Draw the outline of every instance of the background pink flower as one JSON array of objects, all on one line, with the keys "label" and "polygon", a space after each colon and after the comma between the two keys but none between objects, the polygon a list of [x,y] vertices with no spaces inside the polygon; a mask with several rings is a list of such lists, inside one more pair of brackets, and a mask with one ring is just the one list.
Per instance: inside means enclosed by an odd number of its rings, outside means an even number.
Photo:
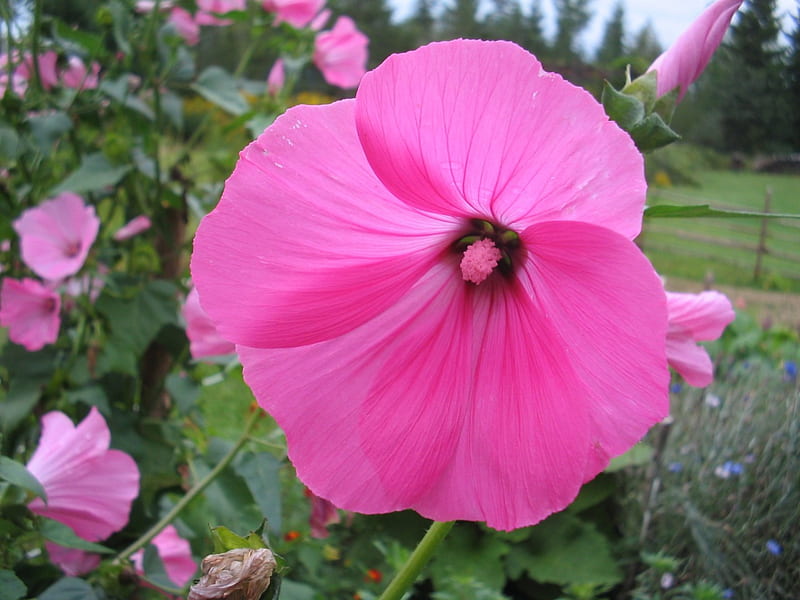
[{"label": "background pink flower", "polygon": [[[587,93],[542,68],[536,58],[512,43],[458,40],[430,45],[389,59],[363,78],[355,100],[292,108],[243,151],[216,209],[201,222],[195,241],[191,272],[206,309],[224,337],[236,343],[246,377],[258,400],[286,432],[289,454],[301,480],[317,495],[346,510],[373,513],[412,508],[434,520],[484,520],[493,528],[510,529],[534,523],[571,503],[580,488],[667,414],[666,301],[660,279],[632,240],[640,231],[646,190],[642,159],[629,136],[608,120],[601,106]],[[477,237],[499,249],[502,259],[479,285],[466,280],[461,257]]]},{"label": "background pink flower", "polygon": [[679,87],[678,102],[682,99],[691,83],[695,81],[706,67],[713,54],[722,41],[734,15],[744,0],[715,0],[681,35],[676,42],[654,61],[647,71],[657,71],[657,95],[660,97]]},{"label": "background pink flower", "polygon": [[186,324],[186,332],[190,342],[190,353],[195,360],[207,357],[231,354],[236,350],[234,344],[222,338],[219,334],[214,324],[201,307],[198,293],[195,287],[188,293],[182,309],[182,313]]},{"label": "background pink flower", "polygon": [[28,470],[37,478],[44,488],[47,496],[47,504],[38,497],[28,505],[29,509],[38,514],[58,521],[72,528],[78,536],[89,541],[101,541],[127,524],[132,503],[139,491],[139,473],[136,464],[131,457],[122,451],[109,449],[110,433],[105,421],[96,408],[92,407],[86,418],[76,427],[64,413],[53,411],[42,416],[42,434],[37,448],[27,465]]},{"label": "background pink flower", "polygon": [[667,356],[669,363],[690,385],[701,387],[709,385],[713,379],[713,366],[707,351],[695,342],[715,340],[720,336],[725,328],[736,317],[728,297],[716,291],[706,291],[698,294],[667,292],[667,298],[669,325],[667,336]]},{"label": "background pink flower", "polygon": [[340,517],[338,509],[333,503],[323,498],[318,497],[308,489],[306,495],[309,497],[311,505],[310,525],[311,531],[311,537],[322,539],[329,536],[328,526],[340,522]]},{"label": "background pink flower", "polygon": [[[43,88],[48,91],[59,84],[59,79],[57,69],[58,54],[53,50],[49,50],[38,54],[38,60],[39,74]],[[18,73],[26,79],[30,81],[35,77],[35,73],[32,55],[27,55],[18,69]]]},{"label": "background pink flower", "polygon": [[96,89],[98,85],[98,80],[100,65],[96,61],[92,61],[90,68],[92,70],[87,70],[86,66],[80,58],[76,56],[71,56],[68,60],[67,67],[61,72],[61,80],[64,86],[74,89]]},{"label": "background pink flower", "polygon": [[58,280],[76,273],[83,265],[99,230],[100,221],[95,214],[94,207],[85,205],[81,197],[70,192],[65,192],[57,196],[23,212],[13,225],[21,239],[21,250],[22,258],[26,265],[43,279]]},{"label": "background pink flower", "polygon": [[270,95],[277,95],[283,87],[285,83],[285,74],[283,60],[279,58],[274,63],[267,77],[267,90]]},{"label": "background pink flower", "polygon": [[197,0],[198,11],[195,17],[196,23],[200,25],[215,26],[227,26],[234,22],[229,19],[221,19],[214,15],[218,14],[222,14],[233,11],[242,11],[246,9],[246,0]]},{"label": "background pink flower", "polygon": [[48,552],[50,560],[62,570],[68,576],[75,577],[83,575],[92,571],[99,565],[101,558],[99,554],[64,547],[52,542],[46,541],[45,546]]},{"label": "background pink flower", "polygon": [[145,215],[139,215],[118,229],[113,235],[113,239],[117,241],[123,241],[135,236],[144,231],[150,228],[152,224],[150,219]]},{"label": "background pink flower", "polygon": [[321,32],[316,36],[313,57],[313,62],[319,69],[328,83],[345,89],[356,87],[366,71],[368,38],[357,29],[353,20],[346,16],[342,16],[337,19],[332,30]]},{"label": "background pink flower", "polygon": [[301,28],[307,25],[321,9],[325,5],[325,0],[265,0],[262,4],[264,10],[275,13],[275,23],[276,25],[284,21],[297,28]]},{"label": "background pink flower", "polygon": [[28,351],[36,351],[48,344],[54,343],[57,339],[60,326],[60,298],[58,294],[35,280],[27,278],[20,280],[8,278],[3,279],[0,291],[0,325],[8,327],[9,340],[25,347]]},{"label": "background pink flower", "polygon": [[[181,537],[173,525],[167,525],[151,542],[156,548],[168,577],[178,588],[183,587],[192,579],[197,570],[197,564],[192,557],[190,543]],[[133,554],[131,558],[137,573],[144,576],[144,550],[142,549]]]},{"label": "background pink flower", "polygon": [[171,10],[167,21],[172,24],[177,32],[186,42],[190,46],[196,45],[199,41],[200,31],[200,27],[193,16],[187,11],[181,7],[176,6]]}]

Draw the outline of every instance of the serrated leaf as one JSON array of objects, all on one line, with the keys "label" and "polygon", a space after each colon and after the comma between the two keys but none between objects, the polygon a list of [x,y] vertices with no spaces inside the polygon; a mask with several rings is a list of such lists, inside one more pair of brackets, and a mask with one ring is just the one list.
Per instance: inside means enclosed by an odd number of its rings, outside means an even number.
[{"label": "serrated leaf", "polygon": [[53,196],[65,191],[79,193],[98,190],[115,185],[131,170],[132,165],[113,166],[102,153],[94,153],[84,157],[79,167],[59,184],[50,190],[49,195]]},{"label": "serrated leaf", "polygon": [[771,218],[800,219],[800,214],[776,213],[767,213],[751,211],[744,211],[720,209],[713,208],[706,204],[701,205],[665,205],[649,206],[645,208],[644,215],[645,218],[683,218],[688,217],[692,218],[703,217],[748,218]]},{"label": "serrated leaf", "polygon": [[81,579],[73,577],[64,577],[52,585],[38,596],[38,600],[99,600],[93,589],[88,583]]},{"label": "serrated leaf", "polygon": [[0,570],[0,600],[18,600],[24,597],[27,592],[27,588],[23,582],[19,579],[13,571],[5,570]]},{"label": "serrated leaf", "polygon": [[240,115],[246,112],[249,107],[246,101],[237,90],[237,80],[225,70],[217,66],[212,66],[205,69],[191,87],[206,99],[233,115]]},{"label": "serrated leaf", "polygon": [[616,122],[622,129],[629,131],[633,126],[644,118],[645,114],[645,108],[643,103],[635,96],[624,94],[618,91],[607,81],[605,81],[601,97],[601,102],[609,118]]},{"label": "serrated leaf", "polygon": [[44,538],[65,547],[103,554],[112,554],[114,551],[102,545],[85,540],[76,535],[74,531],[67,525],[51,519],[42,519],[39,531]]},{"label": "serrated leaf", "polygon": [[28,491],[41,498],[46,502],[46,493],[44,488],[38,480],[24,465],[5,456],[0,456],[0,477],[12,484]]}]

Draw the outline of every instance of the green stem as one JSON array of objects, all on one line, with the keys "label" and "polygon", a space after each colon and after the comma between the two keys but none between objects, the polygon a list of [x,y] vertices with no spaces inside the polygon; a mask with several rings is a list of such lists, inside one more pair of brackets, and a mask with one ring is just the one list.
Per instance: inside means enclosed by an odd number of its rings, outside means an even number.
[{"label": "green stem", "polygon": [[434,522],[406,562],[380,597],[379,600],[399,600],[413,584],[440,544],[452,528],[455,522]]},{"label": "green stem", "polygon": [[254,412],[247,423],[244,432],[231,449],[211,471],[201,480],[161,519],[139,538],[124,550],[116,557],[115,562],[126,560],[138,550],[145,547],[157,534],[174,520],[190,502],[208,486],[232,461],[238,452],[248,440],[252,429],[258,419],[262,414],[260,410]]}]

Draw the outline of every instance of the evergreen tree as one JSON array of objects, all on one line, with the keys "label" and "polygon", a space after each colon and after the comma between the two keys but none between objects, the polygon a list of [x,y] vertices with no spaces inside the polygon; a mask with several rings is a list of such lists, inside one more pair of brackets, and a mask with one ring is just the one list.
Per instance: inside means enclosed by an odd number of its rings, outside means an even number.
[{"label": "evergreen tree", "polygon": [[417,0],[416,9],[408,24],[413,31],[413,35],[416,45],[422,45],[436,39],[435,27],[436,21],[434,16],[435,0]]},{"label": "evergreen tree", "polygon": [[791,124],[789,142],[793,151],[800,151],[800,4],[794,18],[794,30],[788,35],[789,41],[789,50],[784,73],[787,90],[787,102],[790,112]]},{"label": "evergreen tree", "polygon": [[369,63],[371,68],[382,62],[389,54],[410,50],[414,45],[413,32],[406,28],[396,26],[391,22],[392,10],[386,0],[370,0],[366,2],[362,0],[329,0],[327,4],[336,15],[347,15],[354,20],[358,28],[370,38],[369,53]]},{"label": "evergreen tree", "polygon": [[556,11],[556,33],[553,48],[554,58],[559,61],[572,62],[579,58],[579,52],[577,40],[578,36],[587,26],[591,18],[589,7],[590,0],[554,0]]},{"label": "evergreen tree", "polygon": [[731,28],[730,35],[722,50],[721,56],[727,77],[718,90],[724,141],[727,149],[749,153],[779,150],[789,142],[791,125],[789,116],[790,108],[783,76],[783,50],[779,44],[780,24],[776,16],[776,0],[747,0]]},{"label": "evergreen tree", "polygon": [[632,76],[635,77],[644,73],[649,66],[663,51],[651,22],[647,21],[635,35],[628,51],[632,72]]},{"label": "evergreen tree", "polygon": [[480,4],[479,0],[454,0],[453,4],[445,9],[443,16],[443,27],[446,38],[453,38],[458,37],[479,39],[485,37],[483,28],[477,17],[478,9]]},{"label": "evergreen tree", "polygon": [[622,0],[618,0],[610,19],[606,23],[601,43],[596,55],[596,62],[601,65],[610,66],[626,55],[625,32],[625,9]]}]

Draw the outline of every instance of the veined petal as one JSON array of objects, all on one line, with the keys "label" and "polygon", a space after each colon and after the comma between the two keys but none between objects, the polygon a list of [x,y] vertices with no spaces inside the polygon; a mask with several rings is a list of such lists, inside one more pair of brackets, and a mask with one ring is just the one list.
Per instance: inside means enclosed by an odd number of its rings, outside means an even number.
[{"label": "veined petal", "polygon": [[437,213],[483,217],[519,230],[539,220],[584,220],[608,227],[632,239],[639,233],[646,189],[641,156],[628,136],[607,118],[601,106],[585,91],[544,70],[536,58],[511,42],[456,41],[429,45],[409,53],[393,56],[363,78],[357,94],[356,124],[368,161],[387,188],[409,204]]},{"label": "veined petal", "polygon": [[372,173],[355,134],[352,100],[325,106],[299,106],[289,110],[244,151],[216,209],[202,221],[196,237],[191,271],[203,306],[223,337],[239,344],[256,347],[281,347],[315,343],[344,333],[375,317],[400,298],[435,262],[460,225],[453,217],[428,216],[391,196]]},{"label": "veined petal", "polygon": [[290,457],[301,480],[317,495],[341,507],[365,513],[387,512],[411,507],[432,487],[452,459],[467,408],[471,353],[469,341],[470,324],[464,296],[465,284],[458,278],[455,260],[436,267],[403,298],[379,316],[342,337],[301,348],[266,350],[238,347],[246,379],[264,409],[274,417],[286,433]]},{"label": "veined petal", "polygon": [[706,350],[695,342],[691,337],[683,335],[671,335],[667,337],[666,348],[669,363],[684,379],[689,385],[697,387],[705,387],[713,381],[713,364]]},{"label": "veined petal", "polygon": [[586,479],[590,479],[606,466],[609,459],[625,451],[638,441],[650,427],[667,416],[669,372],[667,367],[665,345],[667,324],[666,301],[661,282],[650,263],[635,245],[614,232],[587,223],[569,222],[546,222],[529,227],[521,236],[529,255],[518,275],[541,313],[551,324],[574,367],[578,385],[582,384],[584,402],[592,423],[590,443],[595,458],[587,464]]},{"label": "veined petal", "polygon": [[735,317],[735,313],[729,299],[724,294],[714,291],[705,291],[698,294],[686,293],[667,292],[670,332],[686,335],[697,341],[706,341],[718,339],[725,328]]}]

